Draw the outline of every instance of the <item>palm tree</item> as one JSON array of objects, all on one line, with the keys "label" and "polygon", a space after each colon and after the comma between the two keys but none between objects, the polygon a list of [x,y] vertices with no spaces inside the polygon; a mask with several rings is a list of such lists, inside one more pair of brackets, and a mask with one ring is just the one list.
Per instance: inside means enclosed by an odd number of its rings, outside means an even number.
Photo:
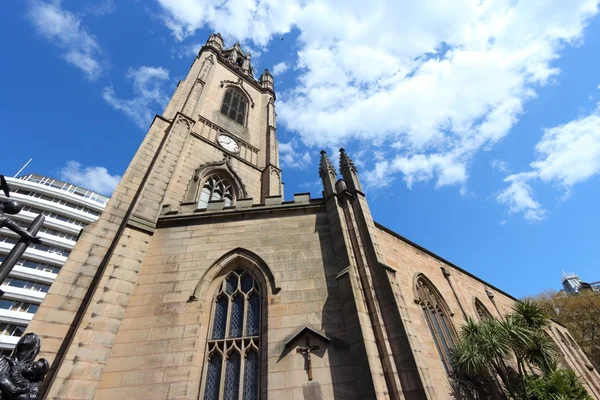
[{"label": "palm tree", "polygon": [[[556,352],[552,341],[544,331],[551,323],[540,306],[530,300],[514,303],[512,311],[501,320],[489,318],[479,322],[469,318],[462,328],[459,337],[459,341],[453,352],[454,375],[452,379],[452,387],[458,399],[511,399],[520,400],[565,399],[573,400],[588,399],[583,387],[574,373],[557,369]],[[549,393],[546,398],[539,393]]]},{"label": "palm tree", "polygon": [[[479,323],[470,318],[462,328],[458,342],[453,353],[453,360],[455,375],[454,379],[478,391],[483,396],[482,389],[486,388],[485,392],[500,394],[500,398],[513,397],[517,394],[507,361],[511,356],[511,336],[506,334],[507,328],[502,321],[487,319]],[[517,333],[512,337],[519,337]]]}]

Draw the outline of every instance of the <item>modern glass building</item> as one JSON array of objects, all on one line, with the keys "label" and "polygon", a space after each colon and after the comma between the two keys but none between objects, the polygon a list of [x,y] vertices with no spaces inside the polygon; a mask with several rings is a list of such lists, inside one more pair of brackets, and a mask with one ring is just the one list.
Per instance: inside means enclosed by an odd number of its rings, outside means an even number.
[{"label": "modern glass building", "polygon": [[561,281],[564,290],[567,295],[573,295],[578,293],[583,290],[589,290],[596,291],[600,292],[600,281],[592,282],[583,282],[577,274],[571,273],[568,274],[562,271],[562,277]]},{"label": "modern glass building", "polygon": [[[6,178],[11,188],[11,198],[24,204],[23,210],[12,218],[26,228],[39,213],[45,215],[45,222],[38,235],[44,244],[31,244],[1,287],[5,294],[0,300],[0,349],[2,353],[10,352],[17,342],[34,315],[63,264],[74,246],[81,229],[98,218],[108,202],[108,198],[95,192],[58,180],[34,174],[30,174],[15,178]],[[19,236],[6,228],[1,228],[0,233],[0,261],[3,261],[15,243],[19,240]]]}]

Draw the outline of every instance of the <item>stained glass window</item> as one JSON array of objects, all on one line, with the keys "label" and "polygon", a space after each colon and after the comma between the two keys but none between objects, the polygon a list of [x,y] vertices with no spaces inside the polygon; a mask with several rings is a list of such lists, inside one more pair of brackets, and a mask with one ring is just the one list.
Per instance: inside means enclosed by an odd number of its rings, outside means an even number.
[{"label": "stained glass window", "polygon": [[228,88],[225,93],[221,110],[221,113],[227,116],[240,124],[244,125],[245,121],[247,102],[246,98],[242,92],[238,89],[234,88]]},{"label": "stained glass window", "polygon": [[204,400],[229,399],[234,399],[253,400],[258,399],[259,381],[259,354],[260,288],[253,276],[247,270],[239,269],[229,273],[221,282],[213,304],[212,327],[208,343],[208,355],[206,361],[204,391]]},{"label": "stained glass window", "polygon": [[221,296],[217,301],[215,305],[215,314],[214,318],[212,339],[223,339],[225,333],[227,313],[228,303],[228,298],[225,296]]},{"label": "stained glass window", "polygon": [[249,306],[247,316],[247,331],[250,336],[258,335],[259,315],[259,302],[260,300],[258,294],[253,295],[249,296]]},{"label": "stained glass window", "polygon": [[257,394],[258,376],[258,356],[256,352],[251,350],[247,354],[245,362],[244,377],[244,385],[243,400],[254,400],[258,398]]},{"label": "stained glass window", "polygon": [[238,400],[238,395],[240,380],[240,356],[237,351],[233,350],[228,357],[227,361],[225,381],[224,388],[224,400]]},{"label": "stained glass window", "polygon": [[217,175],[210,175],[205,181],[201,190],[199,200],[199,208],[206,208],[209,201],[216,200],[223,200],[225,206],[230,206],[233,204],[234,196],[234,192],[230,183],[226,180]]},{"label": "stained glass window", "polygon": [[428,279],[421,275],[417,278],[416,289],[418,300],[423,310],[427,325],[432,335],[437,349],[442,359],[445,368],[448,374],[451,374],[452,369],[451,362],[451,352],[453,347],[456,342],[456,334],[449,316],[448,306]]},{"label": "stained glass window", "polygon": [[243,320],[244,300],[243,296],[238,294],[231,302],[232,307],[229,336],[234,338],[242,336]]},{"label": "stained glass window", "polygon": [[222,363],[221,355],[217,352],[216,352],[209,357],[207,368],[207,375],[205,393],[204,400],[218,400],[219,391],[220,383],[221,367]]}]

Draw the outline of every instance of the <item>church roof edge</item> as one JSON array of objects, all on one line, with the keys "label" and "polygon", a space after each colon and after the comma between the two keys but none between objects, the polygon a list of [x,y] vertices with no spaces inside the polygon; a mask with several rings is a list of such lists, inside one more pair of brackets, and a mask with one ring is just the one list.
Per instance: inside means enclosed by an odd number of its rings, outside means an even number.
[{"label": "church roof edge", "polygon": [[427,249],[408,239],[394,231],[375,221],[374,222],[376,227],[386,232],[408,244],[418,249],[440,261],[457,270],[484,284],[489,288],[508,297],[513,300],[519,301],[519,299],[476,276],[462,268],[438,255]]}]

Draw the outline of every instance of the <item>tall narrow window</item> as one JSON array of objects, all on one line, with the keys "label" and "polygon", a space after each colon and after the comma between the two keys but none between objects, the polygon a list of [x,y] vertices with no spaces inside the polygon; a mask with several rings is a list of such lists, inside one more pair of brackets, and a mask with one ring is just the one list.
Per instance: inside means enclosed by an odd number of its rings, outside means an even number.
[{"label": "tall narrow window", "polygon": [[484,321],[484,320],[493,318],[491,314],[488,310],[479,299],[475,298],[475,308],[478,315],[480,321]]},{"label": "tall narrow window", "polygon": [[247,271],[242,268],[229,273],[221,283],[214,301],[213,307],[212,324],[209,335],[205,373],[204,400],[230,400],[258,400],[259,380],[259,355],[260,289],[254,277]]},{"label": "tall narrow window", "polygon": [[569,364],[567,363],[563,352],[560,348],[558,344],[552,337],[548,332],[544,331],[543,333],[546,338],[553,344],[556,355],[559,361],[565,368],[569,368]]},{"label": "tall narrow window", "polygon": [[556,330],[561,338],[561,342],[562,341],[566,347],[571,347],[572,349],[570,352],[572,359],[580,372],[584,377],[586,373],[584,368],[587,368],[587,363],[582,352],[580,348],[569,333],[565,331],[564,335],[560,330]]},{"label": "tall narrow window", "polygon": [[217,175],[213,175],[206,178],[200,193],[199,204],[199,208],[206,208],[210,200],[224,200],[224,206],[230,206],[233,204],[234,196],[234,192],[231,184],[226,180]]},{"label": "tall narrow window", "polygon": [[227,116],[240,124],[244,125],[247,107],[247,101],[245,96],[239,89],[233,88],[228,88],[225,93],[221,110],[221,113]]},{"label": "tall narrow window", "polygon": [[456,334],[451,322],[447,305],[432,284],[423,276],[418,276],[416,283],[416,293],[424,314],[425,319],[433,337],[437,349],[442,359],[445,368],[448,374],[452,372],[451,359],[451,352],[453,347],[456,342]]}]

